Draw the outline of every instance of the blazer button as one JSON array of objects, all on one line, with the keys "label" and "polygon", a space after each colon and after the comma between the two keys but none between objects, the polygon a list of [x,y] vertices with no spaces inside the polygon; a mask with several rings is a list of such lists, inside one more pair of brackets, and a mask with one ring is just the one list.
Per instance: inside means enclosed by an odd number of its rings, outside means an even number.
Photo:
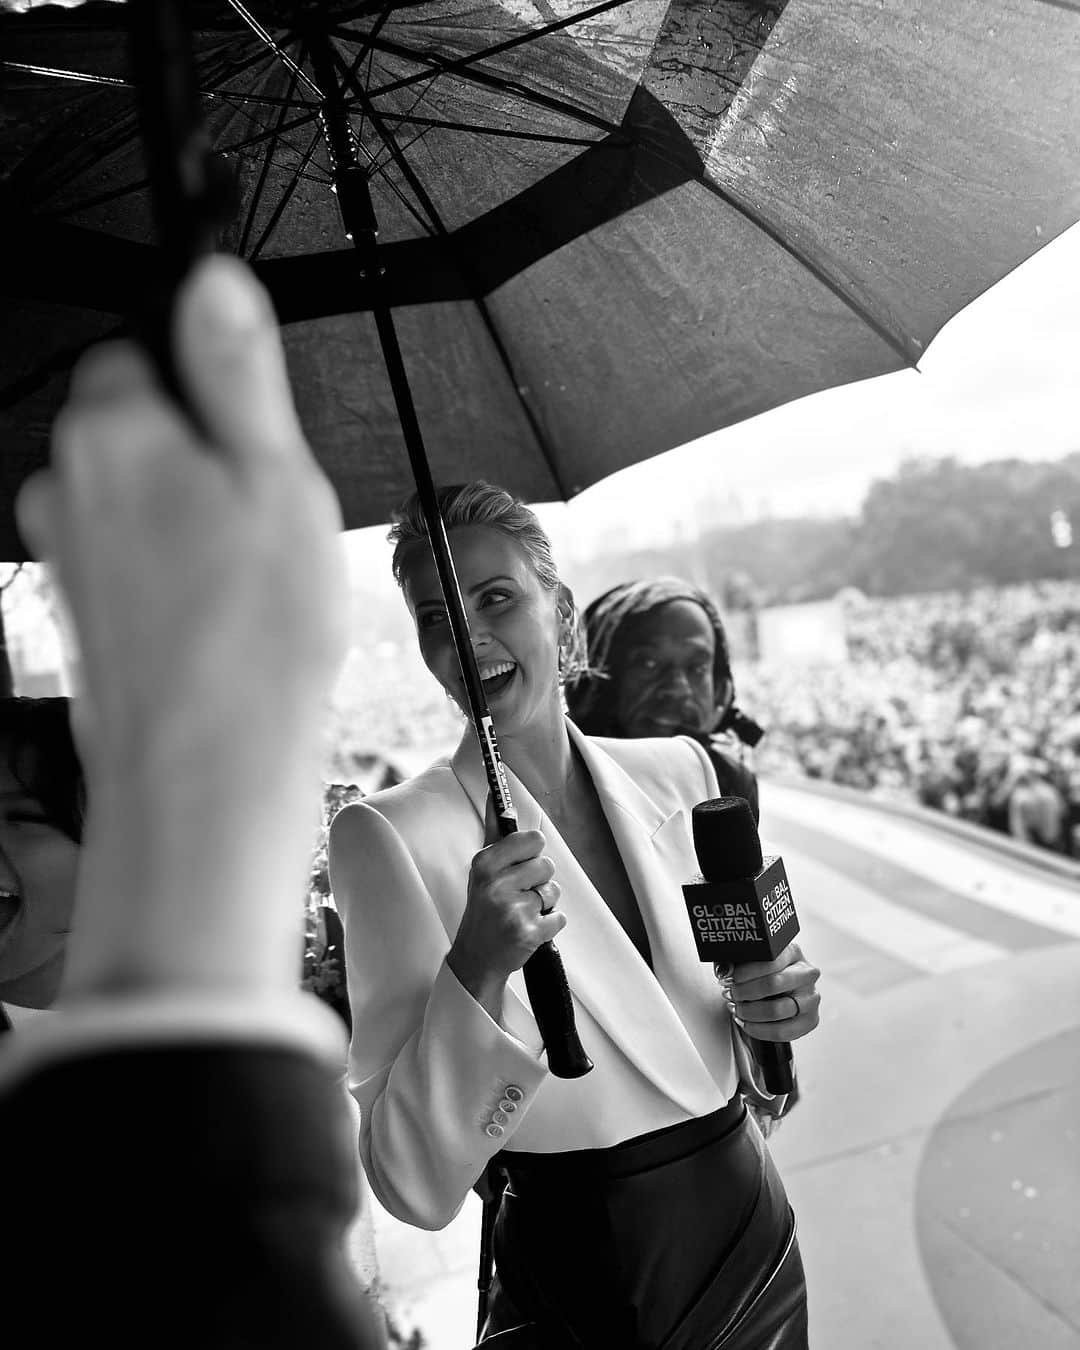
[{"label": "blazer button", "polygon": [[520,1102],[524,1099],[524,1094],[521,1088],[515,1084],[510,1084],[505,1088],[504,1095],[506,1098],[515,1103]]},{"label": "blazer button", "polygon": [[499,1110],[506,1113],[514,1113],[517,1109],[517,1103],[509,1098],[505,1097],[498,1103]]},{"label": "blazer button", "polygon": [[503,1128],[492,1120],[485,1128],[486,1135],[493,1138],[497,1138],[503,1136]]},{"label": "blazer button", "polygon": [[500,1109],[498,1109],[493,1112],[492,1122],[501,1126],[505,1126],[508,1122],[508,1116]]}]

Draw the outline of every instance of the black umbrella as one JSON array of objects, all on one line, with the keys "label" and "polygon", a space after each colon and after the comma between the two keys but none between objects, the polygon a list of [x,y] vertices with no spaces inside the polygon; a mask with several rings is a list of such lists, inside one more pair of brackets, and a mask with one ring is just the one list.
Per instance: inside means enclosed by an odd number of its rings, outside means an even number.
[{"label": "black umbrella", "polygon": [[[303,422],[354,527],[384,520],[409,487],[400,422],[373,319],[373,291],[345,237],[334,185],[366,214],[365,186],[379,230],[382,279],[437,481],[485,475],[539,501],[567,497],[620,467],[815,390],[914,364],[935,332],[964,305],[1080,216],[1080,0],[478,0],[322,0],[191,0],[196,68],[211,138],[235,171],[241,207],[224,242],[255,263],[278,303]],[[123,6],[100,4],[0,16],[3,71],[0,315],[0,442],[8,493],[39,458],[73,350],[117,325],[151,272],[149,208],[123,47]],[[0,516],[0,556],[21,556],[9,515]]]}]

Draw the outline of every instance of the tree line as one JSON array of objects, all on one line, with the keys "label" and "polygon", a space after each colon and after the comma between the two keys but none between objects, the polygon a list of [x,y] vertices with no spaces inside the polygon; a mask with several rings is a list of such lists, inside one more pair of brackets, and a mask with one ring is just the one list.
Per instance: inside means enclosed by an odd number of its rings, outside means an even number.
[{"label": "tree line", "polygon": [[952,459],[911,459],[894,476],[873,482],[857,518],[775,519],[713,529],[679,547],[626,551],[597,558],[580,571],[577,588],[589,597],[626,578],[676,572],[706,586],[728,611],[826,598],[849,586],[874,597],[1011,584],[1047,579],[1080,579],[1080,451],[1054,463],[1006,460],[971,466]]}]

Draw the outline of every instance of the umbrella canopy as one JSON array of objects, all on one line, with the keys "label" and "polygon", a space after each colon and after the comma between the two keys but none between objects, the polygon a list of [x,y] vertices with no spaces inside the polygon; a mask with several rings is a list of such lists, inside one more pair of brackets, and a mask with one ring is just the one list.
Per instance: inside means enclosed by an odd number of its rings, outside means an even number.
[{"label": "umbrella canopy", "polygon": [[[1080,216],[1080,7],[1063,0],[776,0],[606,0],[420,0],[416,3],[193,0],[196,62],[212,142],[234,168],[239,205],[223,243],[253,261],[277,302],[303,422],[340,496],[348,528],[384,521],[411,481],[358,256],[342,233],[325,112],[331,92],[310,58],[317,34],[327,35],[353,147],[370,183],[384,276],[435,478],[446,482],[485,474],[536,501],[567,497],[623,466],[813,391],[911,365],[950,316]],[[0,120],[0,464],[0,556],[23,557],[9,511],[14,488],[40,460],[72,357],[86,342],[116,329],[153,272],[152,226],[118,5],[0,14],[3,116]]]}]

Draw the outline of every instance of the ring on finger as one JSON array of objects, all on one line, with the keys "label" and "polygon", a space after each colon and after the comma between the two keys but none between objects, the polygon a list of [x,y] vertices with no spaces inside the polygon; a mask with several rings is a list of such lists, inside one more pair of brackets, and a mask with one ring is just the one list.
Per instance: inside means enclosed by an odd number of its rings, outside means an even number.
[{"label": "ring on finger", "polygon": [[532,888],[540,902],[540,912],[542,916],[550,913],[555,907],[559,894],[556,884],[552,882],[547,882]]},{"label": "ring on finger", "polygon": [[801,1016],[801,1007],[797,998],[793,993],[789,993],[788,996],[794,1002],[796,1011],[793,1015],[793,1019]]}]

